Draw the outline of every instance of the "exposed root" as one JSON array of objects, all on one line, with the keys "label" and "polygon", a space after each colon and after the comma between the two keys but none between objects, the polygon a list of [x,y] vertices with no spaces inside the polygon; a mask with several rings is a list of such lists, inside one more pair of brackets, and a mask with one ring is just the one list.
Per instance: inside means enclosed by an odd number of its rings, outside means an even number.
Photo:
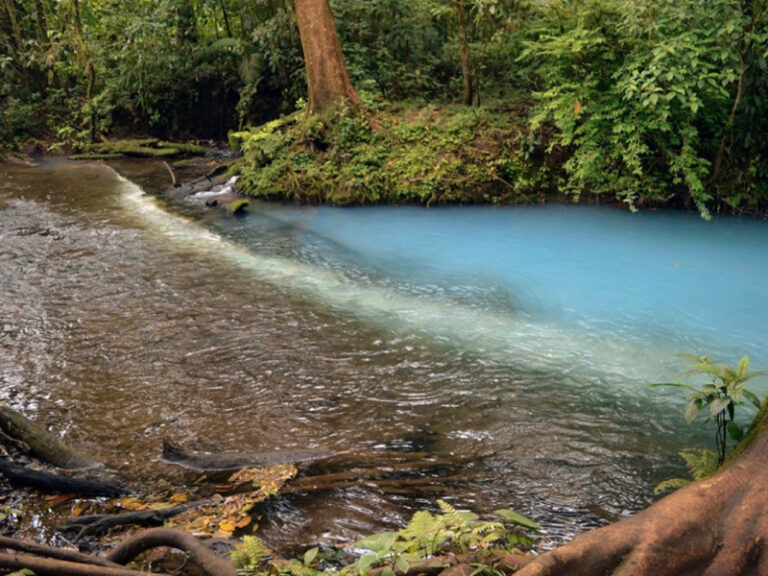
[{"label": "exposed root", "polygon": [[217,556],[197,539],[185,532],[179,530],[164,528],[156,528],[143,531],[124,541],[106,557],[111,561],[120,564],[127,564],[140,554],[150,549],[164,546],[178,549],[186,553],[193,562],[197,565],[209,576],[237,576],[237,572],[233,564]]},{"label": "exposed root", "polygon": [[578,537],[570,543],[537,558],[519,572],[519,576],[597,576],[608,574],[615,576],[763,576],[768,573],[768,513],[766,495],[768,491],[768,434],[763,432],[741,458],[711,478],[690,485],[664,498],[645,510],[629,518]]}]

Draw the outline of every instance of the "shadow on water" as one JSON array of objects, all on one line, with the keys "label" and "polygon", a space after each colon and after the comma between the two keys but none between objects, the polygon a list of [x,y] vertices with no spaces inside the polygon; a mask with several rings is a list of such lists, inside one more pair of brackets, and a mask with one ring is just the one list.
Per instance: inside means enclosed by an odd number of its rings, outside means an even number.
[{"label": "shadow on water", "polygon": [[[51,425],[130,481],[141,484],[184,481],[183,473],[158,462],[161,437],[168,436],[197,450],[251,451],[302,448],[420,451],[469,459],[444,495],[480,511],[508,505],[543,521],[553,542],[647,506],[655,483],[680,471],[674,453],[705,438],[680,422],[681,397],[649,391],[645,383],[674,375],[680,367],[673,354],[688,351],[748,352],[765,367],[765,290],[767,231],[763,222],[724,220],[710,225],[683,214],[631,215],[616,211],[551,207],[506,210],[386,208],[344,210],[254,205],[245,220],[201,209],[192,201],[160,203],[104,166],[60,163],[34,168],[0,167],[0,397]],[[318,495],[287,497],[264,511],[262,533],[273,542],[347,538],[403,523],[415,509],[431,506],[436,495],[430,492],[391,493],[364,482],[356,486]]]}]

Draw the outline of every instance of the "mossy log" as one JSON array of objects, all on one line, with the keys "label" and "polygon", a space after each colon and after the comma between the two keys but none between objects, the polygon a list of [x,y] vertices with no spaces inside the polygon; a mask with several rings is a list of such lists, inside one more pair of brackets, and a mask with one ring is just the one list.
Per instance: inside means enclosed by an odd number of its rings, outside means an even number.
[{"label": "mossy log", "polygon": [[69,157],[73,160],[86,160],[115,158],[124,156],[149,158],[158,157],[171,157],[185,155],[205,155],[208,150],[196,144],[164,141],[154,138],[145,139],[123,140],[109,141],[88,145],[85,149],[87,153],[83,154],[76,154]]},{"label": "mossy log", "polygon": [[0,427],[6,436],[18,446],[31,453],[41,460],[62,469],[69,470],[81,470],[97,467],[98,463],[85,457],[60,441],[43,427],[28,419],[18,412],[4,405],[0,405]]}]

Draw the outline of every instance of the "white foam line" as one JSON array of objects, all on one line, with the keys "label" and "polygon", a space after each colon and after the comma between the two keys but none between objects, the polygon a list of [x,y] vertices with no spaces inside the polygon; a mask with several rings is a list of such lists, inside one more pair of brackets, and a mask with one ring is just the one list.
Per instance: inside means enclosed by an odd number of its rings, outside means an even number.
[{"label": "white foam line", "polygon": [[522,318],[475,309],[437,297],[422,299],[400,293],[395,290],[355,282],[332,270],[315,267],[281,258],[256,254],[244,247],[208,230],[192,220],[166,211],[150,196],[145,195],[137,185],[120,176],[125,186],[124,200],[131,211],[140,215],[152,228],[171,240],[182,242],[185,249],[190,248],[222,258],[252,273],[261,280],[296,291],[313,300],[371,323],[403,333],[427,333],[439,341],[455,344],[475,352],[489,354],[534,369],[550,369],[564,366],[599,373],[612,382],[628,384],[649,381],[648,367],[658,363],[658,350],[641,350],[634,344],[615,338],[599,338],[593,335],[568,333],[556,327]]}]

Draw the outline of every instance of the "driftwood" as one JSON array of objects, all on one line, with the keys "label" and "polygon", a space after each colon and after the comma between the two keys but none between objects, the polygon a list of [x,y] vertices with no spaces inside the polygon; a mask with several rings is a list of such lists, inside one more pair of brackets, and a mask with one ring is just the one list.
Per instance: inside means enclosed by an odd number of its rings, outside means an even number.
[{"label": "driftwood", "polygon": [[70,470],[79,470],[97,467],[98,463],[83,456],[61,442],[52,434],[39,425],[31,421],[16,411],[6,406],[0,405],[0,427],[5,434],[13,439],[17,445],[30,452],[41,460],[63,469]]},{"label": "driftwood", "polygon": [[163,161],[163,165],[167,170],[171,178],[173,187],[176,188],[182,186],[178,182],[174,172],[172,168],[167,161]]},{"label": "driftwood", "polygon": [[164,439],[162,461],[200,472],[231,472],[250,467],[265,466],[271,466],[281,464],[308,462],[329,457],[332,453],[316,450],[291,450],[250,454],[230,453],[209,454],[190,452],[168,439]]},{"label": "driftwood", "polygon": [[102,497],[116,497],[128,492],[127,488],[119,485],[93,480],[64,476],[47,472],[33,470],[5,459],[0,458],[0,473],[7,478],[12,485],[18,487],[30,487],[45,492],[58,492],[64,494],[77,494],[85,496]]}]

